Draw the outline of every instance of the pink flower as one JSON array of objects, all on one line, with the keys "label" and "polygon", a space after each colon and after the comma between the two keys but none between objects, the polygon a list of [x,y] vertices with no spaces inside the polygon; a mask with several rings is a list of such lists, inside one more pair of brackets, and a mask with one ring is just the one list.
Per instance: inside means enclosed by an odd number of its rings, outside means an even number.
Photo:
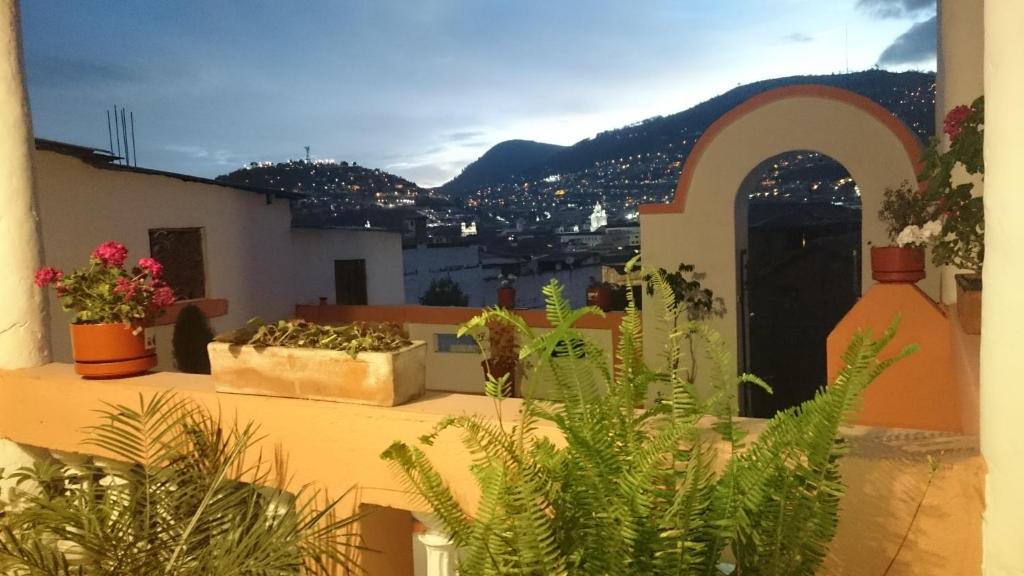
[{"label": "pink flower", "polygon": [[38,287],[43,288],[55,283],[59,283],[63,278],[63,273],[59,270],[53,267],[44,267],[37,271],[34,282]]},{"label": "pink flower", "polygon": [[138,266],[149,273],[152,278],[159,278],[161,275],[163,267],[156,259],[146,257],[148,258],[141,258],[138,262]]},{"label": "pink flower", "polygon": [[950,137],[951,141],[955,141],[962,132],[964,123],[971,113],[971,108],[965,105],[959,105],[948,112],[944,122],[944,126],[943,131]]},{"label": "pink flower", "polygon": [[128,251],[124,245],[113,241],[109,241],[103,243],[96,248],[91,255],[91,259],[98,261],[108,267],[122,267],[126,259]]},{"label": "pink flower", "polygon": [[129,301],[133,299],[137,293],[138,285],[125,277],[120,277],[116,279],[116,284],[112,291],[116,294],[120,294],[125,301]]},{"label": "pink flower", "polygon": [[172,289],[166,285],[159,287],[154,291],[152,301],[153,306],[158,309],[162,309],[170,306],[176,302],[176,298]]}]

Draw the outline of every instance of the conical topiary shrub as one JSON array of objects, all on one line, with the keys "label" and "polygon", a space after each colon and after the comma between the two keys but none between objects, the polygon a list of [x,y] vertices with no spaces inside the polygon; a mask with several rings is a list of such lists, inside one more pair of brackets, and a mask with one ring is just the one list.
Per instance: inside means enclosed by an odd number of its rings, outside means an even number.
[{"label": "conical topiary shrub", "polygon": [[179,370],[186,373],[201,374],[210,374],[211,370],[207,348],[207,344],[213,340],[214,335],[207,319],[201,310],[196,305],[187,305],[180,313],[175,323],[174,331],[172,339],[173,353],[176,365]]}]

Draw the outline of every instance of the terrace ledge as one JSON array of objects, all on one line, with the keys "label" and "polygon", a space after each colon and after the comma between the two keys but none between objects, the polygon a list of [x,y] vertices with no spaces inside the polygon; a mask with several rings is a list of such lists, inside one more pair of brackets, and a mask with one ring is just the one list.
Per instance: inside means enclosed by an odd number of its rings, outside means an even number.
[{"label": "terrace ledge", "polygon": [[[0,436],[21,444],[68,452],[82,452],[83,429],[97,421],[95,411],[107,403],[136,404],[141,396],[172,389],[230,417],[257,422],[265,439],[261,444],[266,454],[278,443],[285,449],[295,488],[310,482],[337,495],[356,485],[361,503],[407,510],[423,509],[416,499],[404,492],[393,471],[378,457],[395,439],[413,443],[446,416],[464,414],[494,417],[494,403],[487,397],[433,392],[410,404],[390,408],[318,401],[216,393],[210,376],[163,372],[117,380],[83,380],[74,373],[72,365],[55,363],[36,368],[0,372]],[[908,539],[891,574],[980,574],[984,468],[975,436],[936,432],[854,426],[844,430],[851,449],[842,466],[847,489],[837,536],[826,561],[824,573],[850,575],[882,573],[907,530],[928,481],[928,456],[938,459],[939,466]],[[459,500],[472,509],[478,492],[468,468],[471,458],[454,434],[442,434],[426,452],[442,471]],[[514,399],[503,402],[503,419],[514,422],[522,402]],[[763,427],[764,421],[743,419],[743,425],[755,433]],[[550,426],[540,428],[541,433],[554,436],[558,433]]]}]

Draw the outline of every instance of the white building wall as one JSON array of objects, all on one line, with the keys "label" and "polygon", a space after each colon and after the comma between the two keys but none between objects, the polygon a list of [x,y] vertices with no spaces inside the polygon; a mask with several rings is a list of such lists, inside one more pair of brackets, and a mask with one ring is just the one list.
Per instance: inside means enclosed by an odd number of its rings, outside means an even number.
[{"label": "white building wall", "polygon": [[[401,304],[403,300],[399,234],[342,230],[292,230],[288,200],[274,198],[269,206],[263,194],[166,176],[95,167],[77,158],[56,152],[36,150],[34,159],[46,264],[68,271],[85,264],[91,251],[103,241],[114,240],[125,243],[132,261],[149,254],[149,229],[198,227],[203,229],[206,297],[228,299],[228,314],[210,320],[216,334],[238,328],[254,316],[270,320],[293,317],[295,304],[334,296],[333,259],[367,258],[368,294],[371,304]],[[51,341],[54,361],[70,362],[69,313],[63,311],[50,291]],[[172,326],[156,327],[160,370],[174,369],[171,347]]]},{"label": "white building wall", "polygon": [[292,261],[296,303],[316,303],[320,297],[326,297],[329,303],[335,303],[335,293],[334,260],[366,259],[367,287],[367,301],[369,305],[402,305],[405,301],[402,261],[402,242],[400,233],[383,231],[350,229],[305,229],[297,228],[292,231],[294,253]]}]

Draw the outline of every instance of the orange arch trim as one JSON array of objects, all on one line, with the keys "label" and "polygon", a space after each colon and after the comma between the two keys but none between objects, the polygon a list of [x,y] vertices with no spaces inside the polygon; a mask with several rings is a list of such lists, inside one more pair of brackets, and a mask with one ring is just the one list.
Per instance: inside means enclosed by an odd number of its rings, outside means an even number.
[{"label": "orange arch trim", "polygon": [[707,129],[689,153],[678,181],[673,200],[665,204],[646,204],[639,207],[640,214],[684,213],[687,195],[695,172],[704,154],[720,133],[738,120],[771,103],[790,98],[811,97],[839,102],[861,110],[873,117],[888,128],[900,141],[916,173],[921,171],[922,146],[917,137],[891,112],[876,102],[866,97],[844,89],[816,84],[801,84],[772,89],[752,97],[733,108],[718,119]]}]

